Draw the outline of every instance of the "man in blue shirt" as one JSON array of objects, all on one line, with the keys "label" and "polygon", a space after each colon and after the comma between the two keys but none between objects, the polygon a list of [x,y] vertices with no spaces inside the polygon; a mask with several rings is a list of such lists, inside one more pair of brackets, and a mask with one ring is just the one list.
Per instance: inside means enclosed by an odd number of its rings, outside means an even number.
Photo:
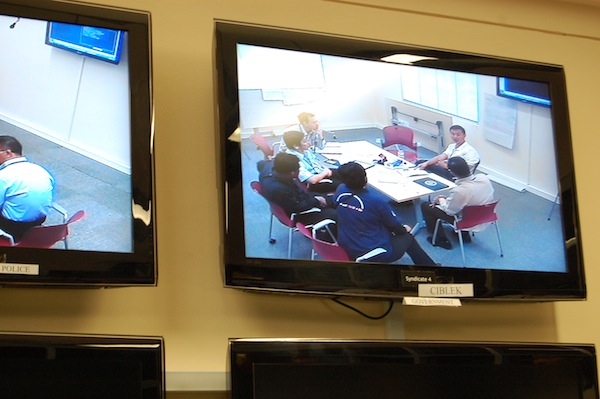
[{"label": "man in blue shirt", "polygon": [[44,168],[27,160],[22,154],[22,147],[19,141],[11,136],[0,136],[0,229],[12,235],[15,242],[19,241],[27,230],[44,222],[51,207],[53,199],[54,179]]},{"label": "man in blue shirt", "polygon": [[305,134],[299,131],[289,131],[284,133],[283,138],[287,148],[285,152],[294,155],[298,158],[300,167],[299,169],[298,180],[304,184],[306,184],[310,191],[322,193],[330,193],[335,191],[340,182],[337,178],[337,172],[325,166],[317,159],[315,154],[310,148],[310,144],[307,140]]},{"label": "man in blue shirt", "polygon": [[377,192],[370,190],[367,186],[367,178],[365,170],[359,163],[350,162],[341,166],[338,171],[343,184],[338,187],[334,198],[337,205],[337,226],[338,242],[353,260],[377,248],[383,248],[383,252],[369,259],[375,262],[391,263],[399,259],[406,253],[410,256],[414,263],[418,265],[437,265],[421,247],[410,232],[410,226],[402,224],[386,198]]}]

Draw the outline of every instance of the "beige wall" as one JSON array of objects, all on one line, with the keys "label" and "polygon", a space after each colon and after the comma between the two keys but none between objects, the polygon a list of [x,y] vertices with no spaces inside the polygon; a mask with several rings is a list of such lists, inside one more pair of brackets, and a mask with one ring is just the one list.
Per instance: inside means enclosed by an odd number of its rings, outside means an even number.
[{"label": "beige wall", "polygon": [[[0,328],[4,330],[162,335],[166,338],[167,354],[166,360],[168,372],[222,373],[225,369],[227,337],[333,337],[368,338],[403,337],[410,338],[590,342],[600,344],[600,318],[594,317],[600,310],[598,268],[600,248],[594,246],[596,218],[594,210],[597,182],[596,145],[600,84],[600,9],[559,2],[511,0],[494,1],[460,0],[449,2],[442,0],[357,0],[353,2],[318,0],[293,1],[271,0],[169,0],[101,0],[96,2],[149,10],[153,13],[154,77],[156,116],[156,151],[159,258],[159,285],[155,288],[131,288],[100,290],[3,289],[0,294]],[[252,294],[221,288],[220,253],[213,85],[212,35],[214,18],[298,28],[560,64],[565,65],[569,93],[585,257],[588,275],[589,301],[554,304],[468,304],[458,309],[404,308],[395,310],[387,330],[385,321],[370,321],[328,301],[314,298]],[[353,302],[367,312],[377,314],[383,310],[382,304]]]}]

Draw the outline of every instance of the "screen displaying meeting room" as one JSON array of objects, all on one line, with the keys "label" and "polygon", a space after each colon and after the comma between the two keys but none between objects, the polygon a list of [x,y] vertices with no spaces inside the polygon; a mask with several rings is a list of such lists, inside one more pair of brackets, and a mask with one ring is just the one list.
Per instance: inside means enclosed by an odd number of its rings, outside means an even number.
[{"label": "screen displaying meeting room", "polygon": [[[420,283],[473,284],[473,293],[460,296],[489,299],[542,300],[586,298],[572,155],[566,84],[562,67],[423,48],[400,43],[380,42],[265,27],[217,22],[217,70],[220,84],[219,111],[227,205],[225,260],[226,285],[238,288],[316,294],[389,298],[422,295]],[[339,236],[318,238],[318,227],[301,234],[302,213],[313,205],[289,215],[289,221],[279,215],[276,206],[291,207],[257,191],[280,146],[292,146],[286,140],[287,131],[301,130],[296,116],[307,110],[319,120],[327,142],[312,149],[323,164],[333,169],[353,160],[365,169],[370,190],[381,193],[436,265],[421,257],[413,258],[409,249],[399,260],[389,261],[367,255],[351,258],[337,250],[350,251]],[[439,195],[447,194],[473,177],[460,176],[460,181],[415,167],[419,161],[432,158],[454,144],[449,134],[456,124],[465,127],[467,142],[480,154],[471,174],[488,176],[493,182],[493,196],[485,203],[470,202],[466,205],[497,205],[490,218],[483,214],[470,217],[477,222],[463,228],[476,233],[469,243],[463,243],[463,235],[451,235],[456,250],[431,246],[432,230],[427,235],[422,208]],[[398,153],[386,135],[389,129],[404,128],[418,145]],[[355,235],[381,235],[375,226],[369,233],[365,223],[351,231]],[[339,207],[338,233],[353,222],[341,216]],[[257,148],[257,136],[271,146],[271,154]],[[469,209],[462,209],[457,215],[461,223],[467,223]],[[324,194],[335,198],[342,193],[333,188]],[[320,219],[336,219],[333,211]],[[443,224],[437,223],[435,229],[445,229]]]},{"label": "screen displaying meeting room", "polygon": [[0,273],[0,284],[95,285],[155,284],[152,154],[152,118],[150,36],[150,15],[145,12],[39,0],[24,1],[0,1],[0,80],[0,134],[14,137],[22,146],[22,153],[30,161],[46,169],[52,180],[52,206],[42,226],[34,227],[20,238],[7,235],[2,250],[4,262],[34,266],[24,271],[15,266]]}]

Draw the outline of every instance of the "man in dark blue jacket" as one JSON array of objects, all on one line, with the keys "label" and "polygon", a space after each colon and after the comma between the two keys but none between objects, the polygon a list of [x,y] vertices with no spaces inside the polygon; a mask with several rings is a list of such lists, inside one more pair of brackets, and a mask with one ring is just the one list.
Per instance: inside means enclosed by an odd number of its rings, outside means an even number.
[{"label": "man in dark blue jacket", "polygon": [[410,256],[414,263],[418,265],[437,265],[421,247],[410,232],[410,226],[402,224],[385,197],[367,188],[367,179],[365,169],[359,164],[352,161],[339,167],[339,175],[343,183],[338,188],[335,195],[337,206],[338,243],[344,248],[351,258],[355,259],[377,248],[384,249],[380,254],[370,258],[369,261],[388,263],[398,260],[406,253]]},{"label": "man in dark blue jacket", "polygon": [[299,168],[299,159],[294,155],[286,153],[279,153],[273,161],[262,161],[258,163],[259,178],[265,198],[282,207],[288,215],[296,214],[295,221],[301,222],[307,225],[311,225],[325,219],[330,219],[335,221],[337,217],[337,213],[335,209],[331,207],[331,200],[328,201],[325,197],[315,194],[306,190],[297,179]]}]

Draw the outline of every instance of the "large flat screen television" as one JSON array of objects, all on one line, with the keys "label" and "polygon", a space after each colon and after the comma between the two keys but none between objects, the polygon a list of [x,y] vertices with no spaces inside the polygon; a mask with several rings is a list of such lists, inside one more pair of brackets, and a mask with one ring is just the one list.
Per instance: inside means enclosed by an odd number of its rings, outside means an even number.
[{"label": "large flat screen television", "polygon": [[[157,280],[153,167],[153,120],[151,34],[151,17],[149,12],[73,2],[37,0],[0,0],[0,68],[2,72],[0,79],[0,184],[2,188],[0,219],[8,221],[0,223],[0,285],[92,287],[155,285]],[[23,173],[15,171],[19,167],[31,168],[38,183],[34,183]],[[21,196],[19,187],[27,187],[35,195]],[[23,230],[15,233],[14,225]]]},{"label": "large flat screen television", "polygon": [[45,397],[54,397],[63,399],[88,398],[141,399],[163,399],[165,394],[164,343],[162,337],[147,337],[95,335],[29,333],[2,332],[0,336],[0,367],[3,377],[0,381],[0,387],[5,397],[31,399]]},{"label": "large flat screen television", "polygon": [[[392,300],[442,296],[458,297],[467,300],[561,300],[584,299],[586,295],[565,73],[561,66],[371,40],[223,21],[215,22],[216,97],[223,208],[223,271],[225,287],[254,291]],[[308,113],[319,126],[326,142],[312,152],[318,162],[332,170],[350,161],[363,166],[368,178],[367,190],[387,205],[411,231],[414,239],[430,258],[404,256],[390,263],[350,256],[352,250],[316,229],[316,239],[335,243],[328,246],[313,239],[311,231],[287,220],[291,212],[278,219],[277,198],[261,195],[260,167],[268,176],[279,153],[288,151],[282,139],[287,131],[301,131],[299,117]],[[472,176],[491,182],[496,209],[486,216],[498,219],[474,235],[460,236],[442,224],[451,249],[429,243],[432,233],[423,221],[422,207],[441,194],[448,196],[459,182],[414,166],[443,152],[452,141],[449,130],[463,127],[467,142],[478,151],[479,159]],[[550,106],[541,106],[497,95],[498,78],[527,80],[546,87],[550,95]],[[390,130],[412,130],[417,154],[409,163],[408,147],[394,153],[395,148],[386,146],[384,132]],[[354,228],[362,238],[380,230],[381,222]],[[321,195],[337,202],[336,193],[327,192]]]},{"label": "large flat screen television", "polygon": [[279,399],[344,397],[349,399],[375,397],[383,399],[400,397],[436,399],[449,399],[463,397],[481,397],[499,399],[527,398],[564,399],[595,399],[599,397],[595,349],[593,345],[573,344],[454,342],[370,340],[231,339],[229,346],[229,366],[228,381],[232,399]]}]

